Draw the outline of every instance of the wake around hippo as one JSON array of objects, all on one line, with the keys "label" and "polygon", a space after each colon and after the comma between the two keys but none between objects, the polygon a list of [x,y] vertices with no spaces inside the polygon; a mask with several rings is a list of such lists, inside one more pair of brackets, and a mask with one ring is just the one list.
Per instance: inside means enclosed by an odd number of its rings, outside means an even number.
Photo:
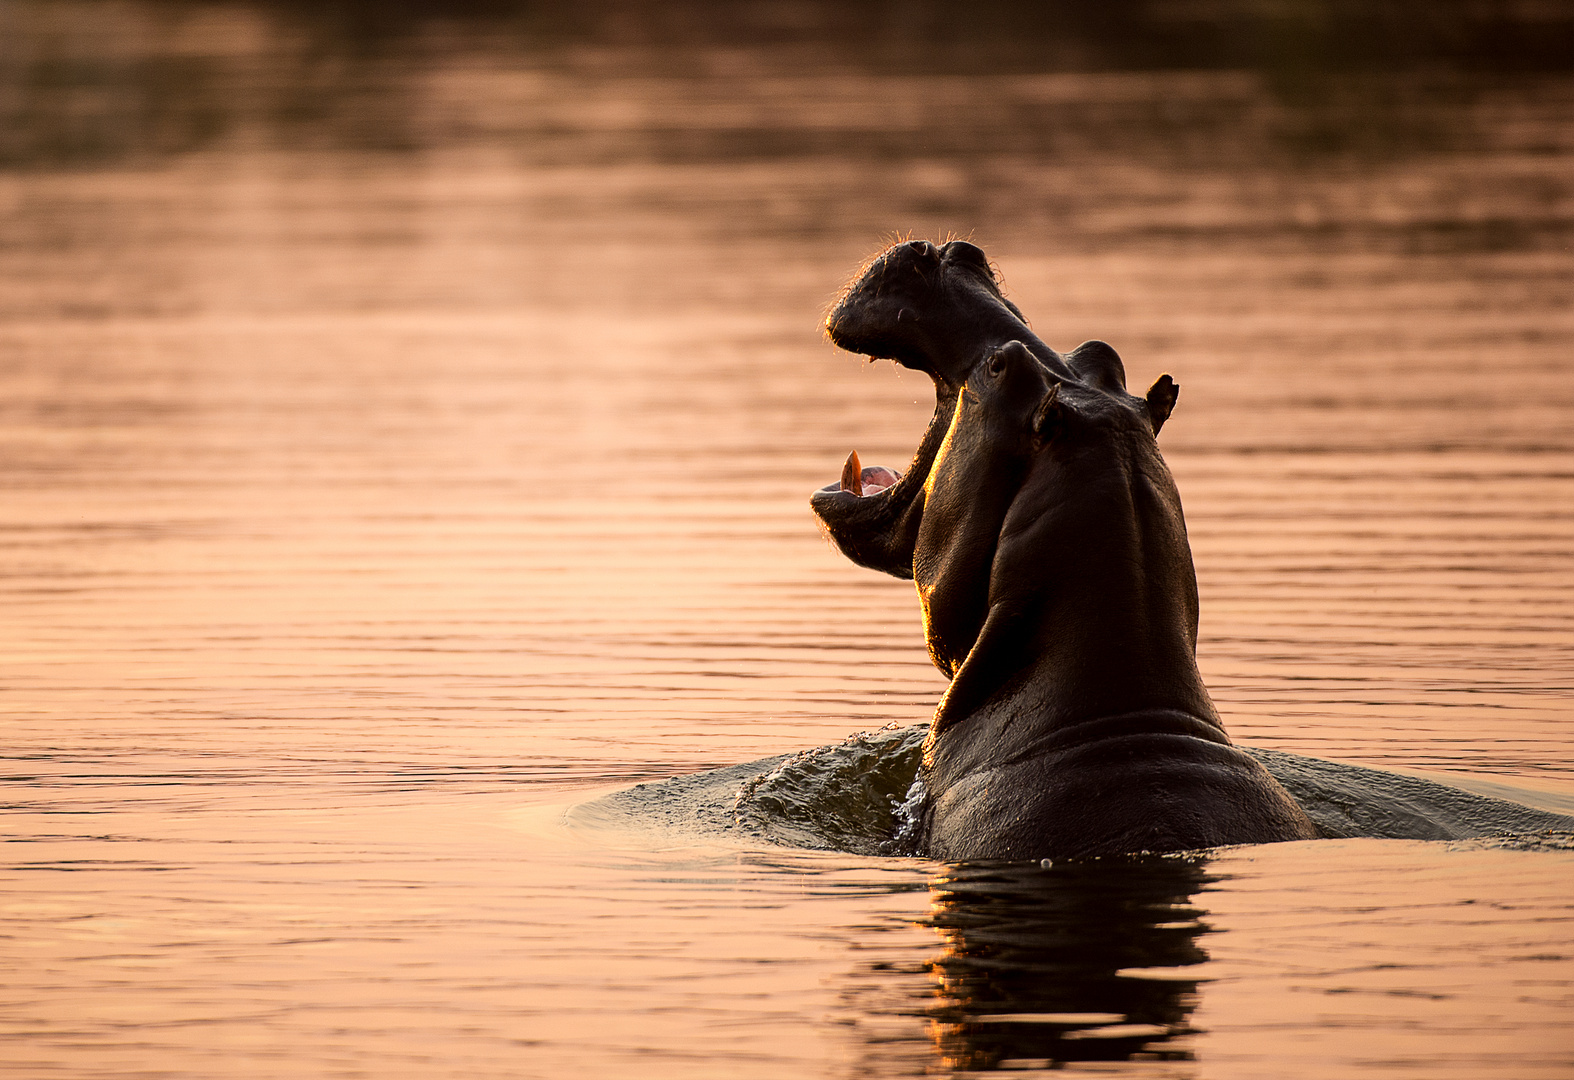
[{"label": "wake around hippo", "polygon": [[1143,399],[1127,393],[1122,363],[1111,346],[1092,340],[1063,355],[1043,344],[1001,292],[984,252],[970,243],[911,241],[889,248],[853,283],[826,322],[831,339],[843,348],[926,372],[936,386],[936,412],[907,471],[862,467],[853,456],[841,482],[815,492],[811,505],[833,541],[853,562],[916,582],[931,659],[952,680],[934,715],[923,750],[926,851],[938,859],[1061,858],[1315,838],[1318,830],[1259,762],[1231,745],[1196,667],[1198,595],[1180,500],[1155,438],[1178,398],[1176,383],[1162,375]]}]

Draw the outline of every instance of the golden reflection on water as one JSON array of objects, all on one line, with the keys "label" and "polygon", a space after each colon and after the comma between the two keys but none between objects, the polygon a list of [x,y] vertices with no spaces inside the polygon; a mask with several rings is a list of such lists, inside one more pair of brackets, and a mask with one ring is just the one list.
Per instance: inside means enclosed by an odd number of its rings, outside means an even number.
[{"label": "golden reflection on water", "polygon": [[1568,856],[1371,841],[1222,852],[1151,904],[1109,908],[1103,886],[1053,877],[1010,896],[1004,923],[959,893],[957,868],[665,837],[586,835],[554,824],[562,807],[600,789],[838,740],[852,730],[923,720],[938,694],[909,587],[846,566],[815,533],[805,500],[855,447],[867,463],[902,464],[930,413],[925,379],[837,354],[818,337],[825,304],[886,231],[969,234],[997,258],[1011,294],[1054,346],[1109,339],[1138,383],[1170,370],[1185,389],[1162,441],[1185,498],[1203,600],[1201,664],[1232,732],[1247,743],[1390,767],[1481,774],[1567,796],[1574,659],[1571,84],[1557,69],[1480,82],[1349,82],[1347,96],[1299,106],[1282,70],[915,69],[901,59],[814,65],[798,45],[671,48],[572,36],[525,48],[436,30],[374,49],[282,5],[10,5],[30,53],[6,53],[11,123],[0,143],[0,528],[7,856],[0,870],[0,1074],[225,1076],[904,1075],[1046,1059],[1152,1076],[1567,1076]]}]

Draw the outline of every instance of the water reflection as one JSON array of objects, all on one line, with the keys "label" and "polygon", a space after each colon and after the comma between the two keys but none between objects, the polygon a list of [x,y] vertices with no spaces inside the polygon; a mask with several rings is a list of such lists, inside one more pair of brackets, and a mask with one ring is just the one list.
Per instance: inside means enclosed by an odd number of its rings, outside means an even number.
[{"label": "water reflection", "polygon": [[1197,938],[1208,931],[1192,898],[1210,880],[1205,856],[1127,858],[1048,866],[1009,864],[958,864],[934,880],[931,922],[945,944],[931,968],[939,1000],[930,1013],[933,1047],[947,1069],[978,1070],[1080,1061],[1190,1060],[1191,1015],[1197,1004],[1199,980],[1186,971],[1208,959]]}]

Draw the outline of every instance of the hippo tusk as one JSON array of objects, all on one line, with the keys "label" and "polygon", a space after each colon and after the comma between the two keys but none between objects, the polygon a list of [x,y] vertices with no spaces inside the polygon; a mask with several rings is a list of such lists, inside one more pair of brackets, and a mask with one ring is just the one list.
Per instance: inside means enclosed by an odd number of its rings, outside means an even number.
[{"label": "hippo tusk", "polygon": [[855,449],[849,455],[843,469],[840,484],[842,490],[849,491],[856,495],[862,496],[863,492],[862,473],[861,463]]}]

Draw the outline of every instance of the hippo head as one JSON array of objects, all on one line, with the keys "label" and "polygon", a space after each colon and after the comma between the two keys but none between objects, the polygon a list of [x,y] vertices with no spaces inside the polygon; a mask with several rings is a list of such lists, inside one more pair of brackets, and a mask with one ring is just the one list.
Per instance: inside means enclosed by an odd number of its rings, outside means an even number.
[{"label": "hippo head", "polygon": [[979,360],[1010,340],[1023,342],[1053,376],[1075,377],[1063,358],[1035,336],[1019,310],[1002,295],[997,277],[981,249],[963,240],[937,245],[923,240],[897,244],[874,259],[846,290],[826,321],[827,334],[837,346],[875,358],[886,358],[929,375],[936,387],[936,411],[907,472],[882,468],[864,470],[852,456],[842,482],[815,492],[810,504],[834,543],[855,563],[903,578],[912,577],[914,548],[928,470],[950,424],[960,389]]},{"label": "hippo head", "polygon": [[896,244],[874,259],[846,290],[826,321],[828,336],[840,347],[876,358],[886,358],[929,375],[936,387],[936,410],[907,471],[881,467],[866,469],[851,455],[841,481],[814,492],[810,504],[832,541],[855,563],[903,578],[911,579],[930,470],[951,425],[961,390],[982,361],[1013,341],[1036,361],[1045,379],[1109,391],[1148,413],[1155,433],[1173,407],[1177,387],[1165,376],[1144,401],[1126,396],[1123,367],[1113,348],[1091,341],[1069,355],[1058,354],[1033,333],[1019,309],[1002,295],[997,276],[980,248],[960,239],[940,245],[918,240]]}]

